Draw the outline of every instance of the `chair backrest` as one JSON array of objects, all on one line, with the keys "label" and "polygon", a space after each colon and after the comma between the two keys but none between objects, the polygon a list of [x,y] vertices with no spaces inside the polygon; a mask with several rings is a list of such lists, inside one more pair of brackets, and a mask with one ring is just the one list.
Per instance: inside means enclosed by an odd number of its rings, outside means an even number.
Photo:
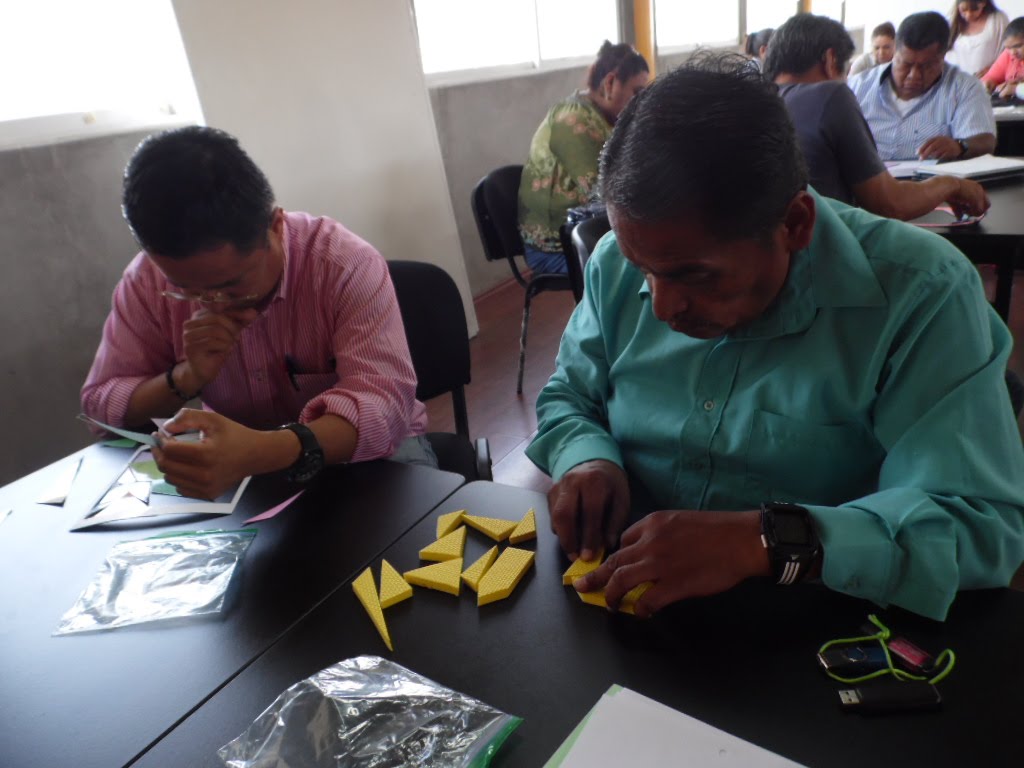
[{"label": "chair backrest", "polygon": [[[445,393],[452,392],[456,410],[456,422],[459,426],[466,424],[465,403],[462,388],[471,381],[468,329],[461,296],[453,279],[441,268],[433,264],[399,260],[388,262],[390,272],[402,318],[413,364],[417,377],[417,398],[424,401]],[[463,413],[458,413],[460,402]]]},{"label": "chair backrest", "polygon": [[582,221],[573,228],[571,237],[572,249],[576,257],[575,263],[571,262],[569,273],[573,286],[573,290],[577,303],[583,298],[583,276],[586,264],[598,242],[611,228],[610,222],[606,215],[599,215]]},{"label": "chair backrest", "polygon": [[492,261],[506,259],[512,260],[517,256],[523,256],[524,247],[518,228],[518,193],[523,169],[523,165],[507,165],[493,170],[479,181],[472,192],[471,203],[486,258]]}]

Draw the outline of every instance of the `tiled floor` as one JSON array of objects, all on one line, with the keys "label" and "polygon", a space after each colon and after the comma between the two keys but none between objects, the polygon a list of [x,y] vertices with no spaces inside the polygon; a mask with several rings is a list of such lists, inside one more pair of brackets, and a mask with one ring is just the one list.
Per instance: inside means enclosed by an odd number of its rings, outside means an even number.
[{"label": "tiled floor", "polygon": [[[473,435],[488,437],[491,448],[495,481],[546,492],[551,481],[526,458],[524,451],[536,426],[535,404],[538,393],[554,369],[554,361],[562,331],[574,307],[570,292],[543,293],[534,300],[530,322],[523,396],[515,394],[515,383],[523,292],[518,284],[511,282],[476,300],[476,309],[481,332],[471,342],[473,380],[467,390],[470,429]],[[454,429],[449,397],[443,397],[427,402],[431,430],[450,431]],[[1010,326],[1015,338],[1024,340],[1024,276],[1022,272],[1015,281]],[[1009,367],[1024,378],[1024,348],[1023,344],[1014,349]],[[1024,589],[1024,570],[1022,566],[1014,581],[1015,588]]]}]

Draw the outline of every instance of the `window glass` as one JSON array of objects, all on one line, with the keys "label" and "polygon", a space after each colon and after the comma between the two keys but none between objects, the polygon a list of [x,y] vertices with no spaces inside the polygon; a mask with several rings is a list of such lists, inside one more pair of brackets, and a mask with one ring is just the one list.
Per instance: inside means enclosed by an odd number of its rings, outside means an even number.
[{"label": "window glass", "polygon": [[[767,28],[776,29],[797,12],[799,5],[795,0],[747,0],[747,21],[746,28],[748,32],[755,32]],[[815,13],[817,13],[818,0],[814,0]]]},{"label": "window glass", "polygon": [[538,0],[537,5],[540,54],[541,59],[554,59],[576,57],[595,56],[605,39],[615,43],[619,41],[617,9],[615,0]]},{"label": "window glass", "polygon": [[734,43],[739,39],[739,3],[723,0],[719,2],[694,2],[690,0],[655,0],[655,27],[656,43],[659,48],[665,48],[727,42]]},{"label": "window glass", "polygon": [[0,71],[4,72],[3,97],[0,101],[0,121],[108,110],[121,112],[174,114],[194,120],[201,116],[191,74],[170,0],[106,0],[97,3],[78,0],[33,0],[29,2],[4,3],[3,22],[0,26]]}]

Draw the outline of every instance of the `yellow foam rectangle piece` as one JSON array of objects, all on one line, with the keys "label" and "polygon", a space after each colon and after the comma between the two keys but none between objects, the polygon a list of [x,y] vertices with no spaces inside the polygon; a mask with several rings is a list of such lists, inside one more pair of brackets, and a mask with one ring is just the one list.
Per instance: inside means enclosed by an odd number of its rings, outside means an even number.
[{"label": "yellow foam rectangle piece", "polygon": [[510,544],[516,544],[536,538],[536,524],[535,511],[531,508],[518,524],[509,537]]},{"label": "yellow foam rectangle piece", "polygon": [[598,590],[600,591],[586,592],[577,592],[577,594],[584,603],[600,607],[607,608],[604,590]]},{"label": "yellow foam rectangle piece", "polygon": [[467,570],[463,572],[461,578],[472,590],[477,591],[480,580],[498,557],[498,547],[494,546],[470,566]]},{"label": "yellow foam rectangle piece", "polygon": [[357,597],[374,624],[381,637],[389,650],[394,651],[378,597],[378,594],[371,569],[367,568],[355,580],[352,586]]},{"label": "yellow foam rectangle piece", "polygon": [[388,608],[413,596],[413,589],[388,561],[383,560],[381,565],[380,588],[380,604],[382,609]]},{"label": "yellow foam rectangle piece", "polygon": [[421,550],[419,554],[420,560],[435,561],[444,561],[462,558],[466,539],[466,526],[460,526],[454,530]]},{"label": "yellow foam rectangle piece", "polygon": [[563,585],[570,585],[577,579],[597,569],[604,560],[604,550],[602,547],[593,561],[584,561],[580,558],[573,562],[563,575]]},{"label": "yellow foam rectangle piece", "polygon": [[509,547],[503,551],[495,562],[482,577],[478,586],[478,607],[499,600],[507,598],[512,592],[534,561],[534,555],[532,551]]},{"label": "yellow foam rectangle piece", "polygon": [[440,539],[455,530],[461,522],[462,518],[466,511],[465,509],[441,515],[437,520],[436,538]]},{"label": "yellow foam rectangle piece", "polygon": [[403,574],[404,579],[411,584],[444,592],[457,596],[460,592],[463,559],[459,558],[438,563],[408,571]]}]

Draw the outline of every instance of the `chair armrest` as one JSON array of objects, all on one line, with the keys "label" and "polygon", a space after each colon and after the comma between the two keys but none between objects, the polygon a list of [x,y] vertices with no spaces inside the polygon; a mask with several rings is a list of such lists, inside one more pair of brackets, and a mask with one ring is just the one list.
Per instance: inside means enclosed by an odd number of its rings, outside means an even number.
[{"label": "chair armrest", "polygon": [[489,444],[486,438],[478,438],[475,442],[477,475],[479,480],[493,481],[493,476],[491,458]]}]

